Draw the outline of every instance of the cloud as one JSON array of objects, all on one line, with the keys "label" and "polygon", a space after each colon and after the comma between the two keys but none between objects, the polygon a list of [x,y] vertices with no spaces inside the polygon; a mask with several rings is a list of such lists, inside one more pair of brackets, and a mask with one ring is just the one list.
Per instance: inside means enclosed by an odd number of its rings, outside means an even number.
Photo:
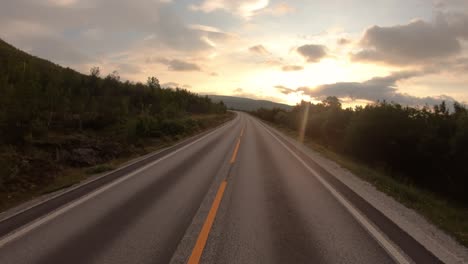
[{"label": "cloud", "polygon": [[142,72],[142,69],[137,65],[126,63],[122,63],[118,66],[119,72],[121,72],[123,74],[137,74]]},{"label": "cloud", "polygon": [[285,65],[283,58],[275,56],[275,55],[262,45],[254,45],[256,46],[252,46],[248,49],[248,51],[259,56],[251,57],[250,55],[249,60],[253,61],[257,64],[260,64],[268,66],[273,66],[277,67],[278,66],[284,68],[284,71],[287,71],[300,70],[296,68],[300,66],[289,66]]},{"label": "cloud", "polygon": [[252,93],[245,90],[241,88],[237,88],[233,90],[233,95],[235,96],[253,99],[256,100],[267,100],[275,102],[280,102],[282,101],[281,98],[274,97],[270,96],[265,96],[260,93]]},{"label": "cloud", "polygon": [[[101,0],[97,1],[83,0],[16,0],[14,1],[5,1],[0,9],[0,37],[23,49],[40,46],[43,40],[32,39],[29,32],[40,27],[40,31],[34,32],[35,35],[46,32],[53,32],[55,40],[63,43],[68,42],[73,45],[63,48],[80,47],[80,51],[90,57],[95,58],[114,52],[131,49],[137,46],[141,49],[160,49],[182,52],[196,52],[209,50],[214,48],[206,42],[204,36],[220,42],[229,36],[220,32],[210,32],[194,29],[186,25],[184,21],[185,17],[180,15],[181,10],[176,10],[173,4],[168,4],[167,1],[143,0],[128,1],[124,0]],[[55,61],[55,57],[45,57],[48,53],[35,54]],[[20,25],[31,25],[29,29]]]},{"label": "cloud", "polygon": [[65,39],[48,27],[42,24],[23,21],[11,20],[13,21],[5,21],[5,23],[0,25],[1,37],[5,37],[5,40],[31,54],[50,60],[54,62],[68,65],[73,64],[95,62],[88,55],[81,52],[77,45]]},{"label": "cloud", "polygon": [[159,12],[159,17],[158,21],[154,23],[149,32],[154,37],[147,41],[147,44],[152,47],[163,46],[170,49],[181,51],[186,51],[191,52],[211,49],[213,45],[205,40],[212,38],[224,38],[226,35],[220,32],[213,32],[192,28],[189,26],[183,24],[183,23],[174,12],[169,10],[163,12]]},{"label": "cloud", "polygon": [[137,0],[130,2],[123,0],[82,1],[50,0],[35,1],[31,0],[17,0],[2,3],[2,9],[0,9],[0,21],[9,21],[16,20],[42,24],[56,29],[63,28],[71,28],[78,29],[87,28],[91,25],[98,25],[111,31],[127,29],[133,29],[138,26],[144,30],[148,30],[152,27],[157,26],[161,4],[152,0]]},{"label": "cloud", "polygon": [[327,56],[327,54],[326,47],[322,45],[308,44],[309,45],[304,45],[297,48],[297,52],[305,58],[306,58],[308,63],[309,62],[314,63],[319,61],[323,58]]},{"label": "cloud", "polygon": [[429,64],[437,60],[453,57],[461,53],[462,47],[460,39],[468,39],[468,17],[466,14],[454,13],[440,13],[437,17],[434,22],[428,22],[421,20],[416,20],[404,25],[399,25],[388,27],[384,27],[374,26],[366,30],[365,34],[360,41],[361,50],[352,55],[352,59],[356,61],[362,61],[379,62],[396,65],[421,64]]},{"label": "cloud", "polygon": [[276,88],[280,92],[287,95],[288,94],[294,93],[296,92],[295,90],[281,85],[278,85],[273,88]]},{"label": "cloud", "polygon": [[225,32],[218,28],[212,26],[197,24],[192,24],[187,27],[198,32],[199,32],[201,36],[200,37],[202,40],[211,46],[215,47],[216,46],[215,41],[226,40],[238,38],[236,35],[231,33]]},{"label": "cloud", "polygon": [[67,7],[74,6],[77,2],[79,0],[48,0],[47,3],[53,6],[63,6]]},{"label": "cloud", "polygon": [[445,69],[446,70],[452,70],[456,73],[464,73],[464,74],[468,73],[468,58],[466,57],[462,57],[464,58],[459,58],[446,64],[443,64],[439,65],[440,67]]},{"label": "cloud", "polygon": [[219,76],[219,74],[215,72],[211,72],[210,75],[210,76],[215,77]]},{"label": "cloud", "polygon": [[297,10],[285,2],[282,2],[275,5],[258,11],[257,14],[267,14],[275,16],[282,16],[287,14],[292,13],[296,11]]},{"label": "cloud", "polygon": [[269,0],[235,0],[237,1],[229,0],[204,0],[201,4],[197,5],[191,5],[190,8],[195,11],[201,11],[207,13],[213,12],[219,10],[223,10],[237,15],[248,19],[249,18],[256,14],[256,12],[265,8],[269,5]]},{"label": "cloud", "polygon": [[[287,64],[287,63],[284,59],[280,57],[276,57],[275,55],[262,45],[254,45],[256,46],[251,46],[249,49],[250,52],[255,54],[261,56],[261,60],[259,62],[258,58],[254,58],[256,61],[256,63],[265,65],[270,66],[278,67],[283,71],[285,72],[300,71],[304,69],[304,67],[299,65],[293,65]],[[302,48],[301,46],[299,49]]]},{"label": "cloud", "polygon": [[443,11],[452,11],[459,12],[462,10],[468,10],[468,8],[466,0],[435,0],[434,3],[434,7],[436,10]]},{"label": "cloud", "polygon": [[268,0],[204,0],[201,4],[197,5],[190,5],[190,9],[196,11],[201,11],[206,13],[210,13],[215,11],[222,10],[242,17],[246,19],[249,19],[254,16],[263,15],[282,16],[291,13],[296,10],[286,2],[278,3],[272,6],[269,6],[270,1]]},{"label": "cloud", "polygon": [[46,36],[32,35],[30,36],[24,36],[20,38],[16,39],[15,43],[19,44],[20,46],[25,48],[27,52],[39,57],[48,59],[56,63],[69,65],[76,64],[80,64],[96,62],[91,57],[81,51],[71,43],[63,39],[56,37]]},{"label": "cloud", "polygon": [[272,54],[262,45],[256,45],[251,47],[250,46],[249,51],[257,54],[267,56]]},{"label": "cloud", "polygon": [[339,98],[350,98],[354,100],[381,101],[384,100],[397,103],[404,105],[416,106],[431,105],[439,104],[443,101],[455,101],[453,98],[445,95],[434,97],[419,97],[399,92],[397,88],[397,84],[399,81],[423,75],[426,73],[418,71],[403,71],[401,72],[397,72],[385,77],[376,77],[364,82],[343,82],[321,85],[314,88],[305,87],[301,87],[296,90],[317,99],[322,99],[328,96],[335,96]]},{"label": "cloud", "polygon": [[174,89],[180,87],[180,85],[178,83],[174,82],[168,82],[161,84],[161,87],[165,88],[169,88]]},{"label": "cloud", "polygon": [[341,38],[337,40],[337,44],[340,45],[346,45],[351,43],[352,41],[349,39],[345,38]]},{"label": "cloud", "polygon": [[192,88],[192,86],[185,84],[183,85],[176,82],[167,82],[160,85],[162,86],[160,87],[174,89],[179,88],[188,89]]},{"label": "cloud", "polygon": [[244,90],[241,88],[237,88],[232,91],[236,94],[239,94],[244,93]]},{"label": "cloud", "polygon": [[199,24],[192,24],[188,26],[189,28],[202,31],[209,32],[219,33],[223,33],[220,29],[212,26],[203,25]]},{"label": "cloud", "polygon": [[446,26],[450,33],[460,39],[468,40],[468,5],[465,1],[465,8],[467,11],[463,13],[457,12],[451,12],[439,13],[437,17],[437,22],[442,25]]},{"label": "cloud", "polygon": [[285,72],[294,71],[300,71],[304,69],[304,67],[303,66],[295,65],[286,65],[282,67],[282,71],[287,71]]},{"label": "cloud", "polygon": [[184,61],[182,60],[176,59],[157,58],[155,61],[162,64],[166,65],[170,71],[201,71],[201,68],[197,64]]}]

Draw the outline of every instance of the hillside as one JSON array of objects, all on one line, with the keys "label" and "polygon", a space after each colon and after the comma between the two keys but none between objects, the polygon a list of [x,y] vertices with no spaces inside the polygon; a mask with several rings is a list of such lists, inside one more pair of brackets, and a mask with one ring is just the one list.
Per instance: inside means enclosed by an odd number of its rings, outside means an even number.
[{"label": "hillside", "polygon": [[208,95],[214,102],[218,102],[223,101],[227,108],[232,109],[246,111],[253,111],[262,108],[269,109],[278,108],[286,110],[292,109],[292,106],[265,100],[256,100],[248,98],[240,97],[229,96],[213,95]]},{"label": "hillside", "polygon": [[[91,75],[85,75],[37,57],[32,56],[0,40],[0,209],[16,201],[39,194],[49,189],[71,184],[83,178],[83,169],[93,172],[110,167],[107,163],[140,155],[160,146],[166,145],[223,122],[230,117],[224,105],[182,89],[161,89],[157,77],[149,77],[147,83],[121,82],[117,72],[101,78],[99,68],[90,69]],[[70,171],[79,176],[72,179],[69,175]]]}]

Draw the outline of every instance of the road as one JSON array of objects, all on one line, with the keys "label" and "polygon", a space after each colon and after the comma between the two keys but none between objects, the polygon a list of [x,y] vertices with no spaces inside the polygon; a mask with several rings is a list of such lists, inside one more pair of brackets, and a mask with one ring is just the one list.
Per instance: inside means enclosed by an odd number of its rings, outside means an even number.
[{"label": "road", "polygon": [[80,187],[70,194],[62,195],[10,218],[0,223],[0,263],[184,263],[408,263],[412,261],[419,263],[439,263],[438,259],[345,186],[330,175],[273,129],[246,114],[240,113],[234,120],[216,129],[156,154],[149,161],[141,162],[103,178],[90,186]]}]

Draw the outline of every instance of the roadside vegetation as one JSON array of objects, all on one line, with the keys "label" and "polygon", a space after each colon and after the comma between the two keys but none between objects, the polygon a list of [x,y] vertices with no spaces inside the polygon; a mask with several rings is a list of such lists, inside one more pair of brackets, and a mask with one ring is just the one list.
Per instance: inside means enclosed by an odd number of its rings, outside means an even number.
[{"label": "roadside vegetation", "polygon": [[68,68],[64,68],[42,59],[27,54],[0,40],[0,211],[4,209],[37,195],[71,185],[91,174],[100,173],[112,169],[129,159],[168,145],[199,132],[218,125],[232,117],[222,102],[214,103],[207,97],[203,97],[182,89],[161,89],[157,77],[149,77],[146,83],[122,82],[117,72],[102,77],[98,67],[91,68],[90,75],[84,75]]},{"label": "roadside vegetation", "polygon": [[380,190],[390,195],[403,204],[418,211],[434,223],[451,234],[468,247],[468,196],[465,189],[468,184],[468,168],[465,164],[468,160],[468,110],[456,102],[451,109],[444,103],[431,107],[420,108],[406,107],[394,103],[380,102],[362,107],[343,109],[337,97],[329,97],[321,103],[315,104],[302,102],[289,111],[278,109],[260,109],[250,113],[280,128],[284,132],[301,140],[310,147],[328,157],[374,185]]}]

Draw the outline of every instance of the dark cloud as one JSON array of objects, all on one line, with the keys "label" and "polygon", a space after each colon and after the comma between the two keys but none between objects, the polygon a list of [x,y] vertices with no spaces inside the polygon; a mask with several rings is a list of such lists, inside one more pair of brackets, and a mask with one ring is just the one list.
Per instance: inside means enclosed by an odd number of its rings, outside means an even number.
[{"label": "dark cloud", "polygon": [[350,39],[345,38],[341,38],[337,40],[337,44],[340,45],[346,45],[352,42]]},{"label": "dark cloud", "polygon": [[397,82],[406,79],[423,75],[423,72],[411,71],[405,71],[401,72],[397,72],[385,77],[376,77],[364,82],[342,82],[331,84],[321,85],[314,88],[304,87],[297,88],[297,91],[318,99],[322,99],[328,96],[335,96],[339,98],[350,98],[354,100],[380,101],[384,100],[397,103],[404,105],[418,106],[439,104],[442,101],[456,101],[451,97],[443,95],[436,97],[418,97],[399,92],[397,88]]},{"label": "dark cloud", "polygon": [[468,58],[466,57],[462,57],[464,58],[457,58],[456,60],[443,64],[437,65],[440,67],[439,68],[447,70],[453,70],[456,74],[461,73],[465,74],[468,73]]},{"label": "dark cloud", "polygon": [[467,10],[468,8],[466,0],[434,0],[434,6],[437,10],[446,11],[454,11],[458,12],[461,10]]},{"label": "dark cloud", "polygon": [[280,92],[287,95],[288,94],[290,94],[296,92],[295,90],[281,85],[278,85],[273,88],[276,88]]},{"label": "dark cloud", "polygon": [[53,4],[54,1],[28,0],[17,0],[3,2],[0,11],[0,21],[27,21],[37,23],[55,28],[69,28],[80,29],[98,25],[109,30],[129,29],[133,29],[137,26],[147,29],[154,25],[159,19],[157,15],[161,5],[157,2],[149,0],[136,0],[131,2],[124,0],[76,1],[76,4],[71,1],[68,5]]},{"label": "dark cloud", "polygon": [[148,33],[152,33],[154,37],[148,41],[152,45],[156,45],[161,44],[170,48],[184,51],[203,50],[213,48],[205,41],[203,41],[203,37],[209,37],[219,39],[223,39],[225,34],[192,29],[185,25],[171,9],[168,10],[159,13],[160,19],[153,29],[153,30]]},{"label": "dark cloud", "polygon": [[29,35],[30,36],[25,36],[16,40],[16,44],[26,49],[27,52],[40,57],[45,58],[52,61],[56,63],[68,65],[73,64],[90,63],[95,61],[85,54],[78,50],[79,49],[69,42],[53,36]]},{"label": "dark cloud", "polygon": [[162,64],[167,65],[169,70],[174,71],[201,71],[201,68],[197,64],[184,61],[183,60],[175,59],[158,58],[156,61]]},{"label": "dark cloud", "polygon": [[255,45],[257,46],[253,46],[249,48],[249,51],[257,54],[267,56],[272,54],[262,45]]},{"label": "dark cloud", "polygon": [[[72,1],[50,0],[16,0],[14,1],[2,1],[0,12],[0,37],[20,48],[35,51],[34,54],[59,63],[73,64],[82,63],[87,57],[94,58],[142,45],[149,48],[165,48],[180,51],[199,51],[213,48],[202,38],[206,36],[218,40],[227,37],[221,32],[206,32],[189,28],[184,21],[185,17],[180,15],[181,11],[176,9],[175,5],[152,0],[137,0],[133,1],[121,0]],[[47,51],[53,46],[55,50],[56,45],[46,45],[44,38],[48,38],[52,41],[59,42],[58,51]],[[35,28],[32,37],[29,28]],[[67,52],[60,52],[60,48]]]},{"label": "dark cloud", "polygon": [[304,69],[304,67],[303,66],[295,65],[286,65],[282,67],[282,71],[287,71],[285,72],[292,71],[300,71]]},{"label": "dark cloud", "polygon": [[[459,38],[467,40],[468,38],[468,13],[448,12],[444,13],[439,13],[437,17],[437,22],[447,27],[450,33]],[[466,2],[465,3],[465,8],[468,8],[468,6]]]},{"label": "dark cloud", "polygon": [[446,59],[459,54],[463,50],[459,39],[464,39],[468,38],[468,17],[466,14],[452,13],[440,13],[435,21],[430,23],[420,20],[414,21],[404,25],[400,25],[389,27],[384,27],[374,26],[366,30],[366,31],[360,42],[362,50],[354,54],[352,58],[357,61],[371,61],[397,65],[418,64],[425,64],[434,63],[434,60]]},{"label": "dark cloud", "polygon": [[304,45],[297,48],[297,52],[305,58],[306,58],[308,62],[312,62],[312,63],[320,61],[322,58],[326,57],[327,54],[326,47],[322,45],[308,44],[310,45]]},{"label": "dark cloud", "polygon": [[463,57],[459,56],[459,57],[444,59],[438,60],[431,64],[425,65],[421,65],[424,67],[417,67],[426,74],[445,74],[452,75],[458,77],[462,74],[468,73],[468,57]]}]

